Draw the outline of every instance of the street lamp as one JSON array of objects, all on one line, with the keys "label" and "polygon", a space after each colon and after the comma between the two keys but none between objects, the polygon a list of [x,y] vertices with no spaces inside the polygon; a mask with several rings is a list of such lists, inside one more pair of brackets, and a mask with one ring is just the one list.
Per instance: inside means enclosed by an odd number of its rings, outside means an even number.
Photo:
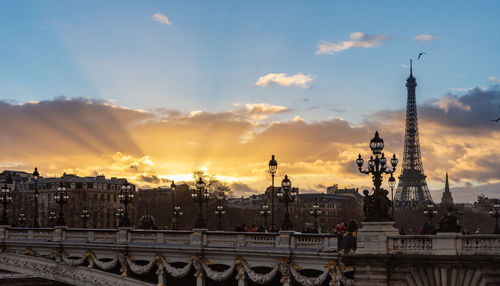
[{"label": "street lamp", "polygon": [[499,209],[500,211],[500,204],[496,203],[495,203],[492,208],[489,212],[490,215],[495,218],[495,227],[494,234],[500,234],[500,228],[498,223],[498,219],[500,216]]},{"label": "street lamp", "polygon": [[269,166],[269,171],[272,177],[272,181],[271,198],[271,231],[275,231],[275,215],[274,196],[275,198],[274,189],[274,177],[277,170],[278,164],[276,160],[275,159],[275,155],[272,155],[272,157],[268,164]]},{"label": "street lamp", "polygon": [[20,213],[18,219],[19,225],[22,227],[24,227],[26,222],[26,217],[24,213]]},{"label": "street lamp", "polygon": [[287,175],[284,176],[286,177],[282,180],[281,185],[283,187],[281,187],[277,194],[281,203],[282,201],[285,205],[285,216],[282,225],[282,230],[292,230],[293,226],[290,220],[290,216],[288,208],[290,202],[292,202],[295,200],[297,193],[292,187],[292,184]]},{"label": "street lamp", "polygon": [[87,209],[83,209],[81,215],[81,216],[83,223],[83,228],[87,228],[87,221],[90,216]]},{"label": "street lamp", "polygon": [[319,232],[318,223],[317,221],[318,217],[322,215],[324,213],[319,209],[319,205],[316,201],[313,205],[311,211],[310,209],[310,214],[313,218],[314,216],[314,228],[316,233],[318,233]]},{"label": "street lamp", "polygon": [[0,222],[0,225],[8,225],[7,212],[7,205],[11,203],[12,199],[11,195],[10,194],[10,190],[6,184],[5,183],[1,190],[1,192],[0,201],[3,206],[2,218]]},{"label": "street lamp", "polygon": [[191,195],[194,202],[199,204],[199,210],[197,220],[195,224],[196,229],[197,228],[204,228],[206,227],[202,212],[202,205],[204,202],[208,202],[209,194],[208,195],[208,190],[206,189],[206,185],[202,178],[200,177],[198,181],[195,184],[195,189],[192,190],[192,194]]},{"label": "street lamp", "polygon": [[63,182],[61,182],[54,196],[55,201],[59,204],[60,207],[59,214],[57,221],[57,225],[62,226],[66,225],[63,212],[63,205],[68,202],[69,196]]},{"label": "street lamp", "polygon": [[53,226],[56,219],[57,218],[56,213],[55,211],[51,210],[49,213],[48,218],[51,226]]},{"label": "street lamp", "polygon": [[372,153],[368,162],[368,169],[364,170],[362,169],[364,161],[359,153],[356,163],[361,173],[366,174],[371,174],[374,187],[372,195],[369,195],[368,189],[364,191],[365,198],[363,208],[365,215],[367,221],[384,221],[391,220],[388,214],[389,204],[387,197],[387,191],[380,188],[382,183],[382,175],[387,174],[393,174],[399,161],[394,153],[390,161],[392,168],[387,166],[387,159],[382,151],[384,147],[384,143],[377,130],[373,139],[370,140],[370,146]]},{"label": "street lamp", "polygon": [[39,178],[39,173],[37,169],[37,167],[35,167],[35,169],[32,175],[34,183],[34,192],[35,196],[34,203],[33,225],[34,228],[38,228],[40,227],[38,219],[38,198],[39,196],[37,183]]},{"label": "street lamp", "polygon": [[124,210],[122,206],[119,206],[116,211],[116,216],[118,219],[119,224],[121,222],[124,215]]},{"label": "street lamp", "polygon": [[172,203],[172,230],[175,230],[177,227],[177,217],[175,217],[175,207],[176,209],[175,202],[175,194],[176,186],[174,181],[173,179],[171,185]]},{"label": "street lamp", "polygon": [[264,226],[267,230],[267,218],[271,213],[271,209],[270,211],[269,206],[266,201],[266,202],[261,206],[260,213],[264,218]]},{"label": "street lamp", "polygon": [[436,216],[437,216],[437,210],[435,208],[434,203],[433,205],[430,201],[427,205],[427,206],[424,211],[424,216],[425,216],[429,219],[429,223],[432,223],[432,218]]},{"label": "street lamp", "polygon": [[119,195],[120,202],[124,204],[123,215],[119,223],[119,227],[130,227],[131,225],[128,215],[128,204],[133,200],[134,196],[132,189],[132,186],[127,181],[121,188]]},{"label": "street lamp", "polygon": [[389,179],[388,178],[388,183],[391,189],[391,215],[393,220],[395,220],[394,215],[394,202],[393,189],[396,183],[396,179],[393,177],[393,173],[391,171],[391,175]]},{"label": "street lamp", "polygon": [[218,225],[217,230],[223,230],[222,221],[222,217],[224,216],[225,212],[223,205],[217,205],[217,210],[216,208],[215,213],[218,218]]},{"label": "street lamp", "polygon": [[179,217],[183,215],[183,213],[180,206],[175,206],[173,211],[173,215],[175,219],[175,224],[174,222],[172,230],[176,230],[179,224]]}]

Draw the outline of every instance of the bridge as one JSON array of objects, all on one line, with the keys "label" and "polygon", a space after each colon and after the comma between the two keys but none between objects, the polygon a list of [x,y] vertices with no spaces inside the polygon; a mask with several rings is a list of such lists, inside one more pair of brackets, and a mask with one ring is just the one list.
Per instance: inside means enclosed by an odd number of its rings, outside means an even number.
[{"label": "bridge", "polygon": [[230,285],[249,285],[247,283],[291,285],[293,280],[303,285],[339,284],[346,279],[342,273],[350,270],[339,261],[337,249],[338,239],[332,235],[318,234],[301,234],[288,231],[276,233],[249,233],[208,231],[200,228],[190,231],[163,231],[135,230],[130,228],[110,229],[73,229],[61,227],[36,229],[5,227],[0,227],[0,238],[3,247],[0,256],[0,269],[13,272],[76,285],[212,285],[226,282]]},{"label": "bridge", "polygon": [[[262,285],[465,285],[500,285],[500,235],[465,235],[453,233],[444,233],[436,235],[399,235],[389,223],[378,223],[376,229],[368,222],[358,232],[358,250],[344,253],[338,246],[340,241],[335,236],[327,234],[304,234],[287,231],[276,233],[253,233],[210,231],[203,229],[195,229],[191,231],[155,231],[126,228],[112,229],[76,229],[62,227],[34,229],[0,226],[0,240],[2,244],[0,255],[0,270],[16,273],[24,277],[38,277],[74,285]],[[384,232],[380,230],[380,224],[384,224]]]}]

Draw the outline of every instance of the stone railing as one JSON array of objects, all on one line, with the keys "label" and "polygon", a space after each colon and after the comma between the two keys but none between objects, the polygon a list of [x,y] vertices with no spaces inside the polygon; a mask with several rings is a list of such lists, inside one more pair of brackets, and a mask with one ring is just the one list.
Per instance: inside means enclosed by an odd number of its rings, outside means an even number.
[{"label": "stone railing", "polygon": [[388,236],[387,241],[388,254],[408,254],[425,255],[427,254],[440,255],[500,255],[500,235],[465,235],[453,233],[439,233],[436,235],[402,235]]},{"label": "stone railing", "polygon": [[138,230],[129,228],[111,229],[91,229],[58,227],[38,229],[10,227],[0,227],[0,240],[7,242],[47,241],[47,242],[113,244],[140,245],[144,244],[169,245],[183,245],[192,247],[211,248],[253,248],[257,249],[276,248],[287,248],[305,251],[314,251],[337,252],[337,237],[327,234],[305,234],[288,231],[276,233],[253,233],[214,231],[208,231],[204,229],[196,229],[192,231],[146,230]]}]

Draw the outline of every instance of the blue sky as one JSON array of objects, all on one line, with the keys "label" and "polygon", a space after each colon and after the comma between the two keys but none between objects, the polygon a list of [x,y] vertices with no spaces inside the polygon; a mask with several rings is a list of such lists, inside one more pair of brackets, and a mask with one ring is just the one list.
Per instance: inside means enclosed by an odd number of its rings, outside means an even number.
[{"label": "blue sky", "polygon": [[[232,109],[232,104],[263,102],[287,107],[306,120],[320,120],[332,117],[341,117],[355,123],[373,111],[402,108],[405,104],[405,81],[408,71],[402,67],[420,51],[428,52],[414,67],[418,82],[418,101],[422,102],[439,98],[449,90],[491,85],[490,77],[500,78],[497,62],[500,39],[498,11],[500,4],[496,1],[428,2],[392,1],[362,1],[355,3],[342,1],[126,1],[7,1],[0,3],[0,63],[0,99],[20,102],[49,99],[59,96],[103,98],[131,108],[151,109],[160,106],[188,111],[194,110],[217,111]],[[336,43],[349,40],[350,34],[356,32],[388,36],[380,45],[369,48],[353,48],[330,54],[315,54],[321,41]],[[257,79],[270,73],[286,73],[288,77],[300,73],[313,77],[306,88],[271,85],[264,87],[256,86]],[[154,21],[151,17],[159,12],[169,18],[171,25]],[[433,35],[435,40],[424,43],[414,40],[417,35]]]},{"label": "blue sky", "polygon": [[[498,49],[500,45],[500,1],[299,1],[1,1],[0,6],[0,121],[4,128],[0,138],[0,168],[32,170],[34,163],[44,175],[57,176],[64,172],[85,175],[103,174],[124,177],[142,186],[159,186],[171,179],[188,180],[194,170],[202,169],[232,183],[237,194],[259,193],[268,185],[267,161],[272,153],[279,157],[279,177],[288,174],[303,191],[324,191],[325,187],[337,183],[341,186],[361,188],[370,184],[369,178],[360,175],[354,163],[357,154],[367,155],[369,140],[377,129],[386,141],[387,152],[402,157],[409,58],[414,58],[414,71],[418,84],[419,123],[424,169],[434,198],[439,200],[446,171],[450,174],[452,189],[457,186],[458,201],[473,201],[479,192],[497,196],[500,183],[499,125],[490,121],[500,114],[500,59]],[[419,60],[415,60],[419,52],[427,53]]]}]

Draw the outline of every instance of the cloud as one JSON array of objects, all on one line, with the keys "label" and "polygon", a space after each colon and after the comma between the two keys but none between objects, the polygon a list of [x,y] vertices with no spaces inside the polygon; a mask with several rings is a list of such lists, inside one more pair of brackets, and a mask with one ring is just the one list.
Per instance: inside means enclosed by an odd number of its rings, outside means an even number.
[{"label": "cloud", "polygon": [[270,73],[266,75],[261,77],[260,76],[255,86],[265,87],[271,84],[275,84],[288,87],[294,86],[302,88],[308,88],[307,84],[314,79],[314,75],[305,75],[301,73],[298,73],[294,75],[289,76],[285,73]]},{"label": "cloud", "polygon": [[360,32],[350,33],[350,41],[344,41],[333,43],[325,41],[321,41],[316,52],[317,55],[328,54],[332,54],[353,48],[370,48],[380,46],[382,42],[390,40],[391,37],[388,35],[376,35],[368,34]]},{"label": "cloud", "polygon": [[414,42],[415,41],[422,43],[428,43],[434,41],[438,39],[439,38],[433,35],[427,34],[421,34],[423,35],[418,35],[414,38]]},{"label": "cloud", "polygon": [[157,13],[152,16],[152,18],[153,20],[160,23],[165,24],[169,26],[172,26],[172,24],[166,15],[159,13]]},{"label": "cloud", "polygon": [[488,81],[489,80],[491,82],[496,83],[500,83],[500,78],[494,77],[489,77]]},{"label": "cloud", "polygon": [[445,111],[445,113],[448,113],[450,107],[458,108],[459,109],[466,111],[470,111],[471,107],[461,102],[459,98],[450,94],[445,96],[441,97],[437,103],[437,106],[441,109]]},{"label": "cloud", "polygon": [[246,111],[254,118],[257,119],[264,119],[268,117],[269,115],[287,112],[290,110],[288,108],[283,106],[273,105],[265,103],[247,103],[245,106]]},{"label": "cloud", "polygon": [[[227,178],[234,185],[235,195],[261,192],[270,182],[267,164],[272,154],[276,154],[279,166],[276,176],[277,183],[286,173],[293,178],[293,184],[302,190],[325,191],[319,187],[335,184],[359,187],[371,184],[369,177],[359,174],[354,160],[360,152],[366,158],[369,152],[368,143],[377,129],[384,139],[386,154],[396,153],[401,161],[404,142],[405,109],[386,110],[366,115],[366,121],[355,125],[338,118],[311,122],[297,118],[255,123],[255,116],[269,116],[291,111],[286,107],[261,102],[241,104],[231,110],[218,112],[166,110],[138,111],[117,106],[101,100],[57,98],[57,99],[20,105],[0,102],[0,122],[2,126],[0,137],[0,166],[30,171],[37,165],[43,176],[60,175],[64,172],[82,175],[104,174],[108,177],[125,177],[140,186],[161,186],[169,183],[167,179],[190,180],[192,171],[205,168],[211,173]],[[420,139],[425,173],[431,189],[442,189],[445,171],[452,174],[457,188],[471,182],[475,186],[487,186],[500,182],[500,154],[498,150],[500,131],[497,123],[488,121],[497,116],[500,99],[500,90],[475,88],[462,95],[450,94],[418,106]],[[461,196],[464,200],[471,197]]]}]

